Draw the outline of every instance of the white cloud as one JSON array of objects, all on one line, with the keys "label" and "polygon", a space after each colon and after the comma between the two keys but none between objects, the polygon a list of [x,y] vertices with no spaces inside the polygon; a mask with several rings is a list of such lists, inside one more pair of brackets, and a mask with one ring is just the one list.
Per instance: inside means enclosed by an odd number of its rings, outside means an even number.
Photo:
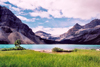
[{"label": "white cloud", "polygon": [[11,6],[11,5],[3,3],[7,1],[5,0],[1,0],[0,3],[0,5],[7,6]]},{"label": "white cloud", "polygon": [[6,2],[8,0],[0,0],[2,2]]},{"label": "white cloud", "polygon": [[7,5],[5,3],[1,2],[0,1],[0,5]]},{"label": "white cloud", "polygon": [[[49,14],[56,18],[65,17],[69,17],[69,18],[73,17],[74,18],[89,19],[93,17],[96,17],[99,13],[100,15],[100,9],[99,8],[100,4],[100,0],[1,0],[1,2],[9,1],[11,3],[23,9],[28,9],[33,10],[39,7],[41,7],[46,9],[49,11],[47,13],[45,12],[44,11],[42,15],[39,14],[43,12],[37,12],[35,15],[31,14],[34,16],[39,16],[43,18],[46,17],[48,18],[49,15],[47,14]],[[61,10],[62,14],[60,12]],[[48,15],[45,15],[46,14]]]},{"label": "white cloud", "polygon": [[35,11],[37,12],[31,12],[30,15],[34,17],[39,16],[42,18],[46,18],[50,19],[49,13],[48,12],[40,11],[41,12]]},{"label": "white cloud", "polygon": [[60,10],[48,10],[48,13],[54,17],[55,18],[62,18],[63,16],[62,14],[61,16]]},{"label": "white cloud", "polygon": [[82,26],[86,24],[87,23],[89,23],[89,21],[82,21],[78,20],[74,20],[68,23],[74,24],[78,23],[79,24]]},{"label": "white cloud", "polygon": [[99,14],[94,18],[96,18],[100,19],[100,14]]},{"label": "white cloud", "polygon": [[14,10],[20,12],[21,9],[14,7],[10,7]]},{"label": "white cloud", "polygon": [[50,22],[48,20],[44,22]]},{"label": "white cloud", "polygon": [[[43,18],[49,17],[49,15],[51,15],[56,18],[66,17],[73,18],[71,17],[76,18],[87,19],[91,19],[92,17],[96,17],[99,13],[100,15],[100,10],[99,8],[100,4],[100,0],[0,0],[0,3],[5,4],[2,2],[7,2],[7,1],[15,5],[20,8],[25,9],[35,10],[35,9],[40,7],[44,8],[48,10],[47,12],[40,12],[42,11],[38,12],[32,13],[32,16],[39,16]],[[62,15],[61,13],[62,11]],[[40,15],[41,14],[43,15]]]},{"label": "white cloud", "polygon": [[39,26],[35,28],[32,28],[33,32],[42,31],[49,33],[53,35],[56,35],[57,36],[64,33],[68,31],[71,27],[63,28],[51,28],[47,27],[49,28],[44,28],[43,26]]},{"label": "white cloud", "polygon": [[1,5],[9,7],[10,10],[16,12],[18,13],[16,14],[21,14],[21,11],[20,13],[21,9],[19,8],[14,7],[9,4],[3,3],[7,1],[8,0],[1,0],[0,2],[0,6]]},{"label": "white cloud", "polygon": [[34,22],[35,20],[35,18],[29,19],[25,18],[27,17],[20,16],[16,16],[20,19],[28,22]]}]

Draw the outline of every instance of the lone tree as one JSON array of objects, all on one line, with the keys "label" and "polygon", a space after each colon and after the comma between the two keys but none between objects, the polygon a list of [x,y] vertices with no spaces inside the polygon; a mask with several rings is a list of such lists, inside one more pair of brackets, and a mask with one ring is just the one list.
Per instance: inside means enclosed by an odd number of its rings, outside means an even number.
[{"label": "lone tree", "polygon": [[14,46],[20,46],[21,42],[21,40],[19,39],[17,40],[16,40],[14,44],[16,45]]}]

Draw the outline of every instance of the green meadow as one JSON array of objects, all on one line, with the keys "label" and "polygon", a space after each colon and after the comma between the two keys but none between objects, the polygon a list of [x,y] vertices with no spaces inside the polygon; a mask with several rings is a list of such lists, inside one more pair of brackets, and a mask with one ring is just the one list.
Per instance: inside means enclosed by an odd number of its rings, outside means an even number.
[{"label": "green meadow", "polygon": [[0,67],[100,67],[100,51],[90,50],[86,50],[80,49],[76,52],[66,53],[45,53],[39,52],[32,50],[21,50],[5,51],[0,51]]}]

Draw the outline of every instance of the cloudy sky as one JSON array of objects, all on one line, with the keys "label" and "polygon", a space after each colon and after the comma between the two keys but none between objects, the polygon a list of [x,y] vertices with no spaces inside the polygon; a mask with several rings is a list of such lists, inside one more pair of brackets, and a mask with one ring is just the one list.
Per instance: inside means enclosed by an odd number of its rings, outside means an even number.
[{"label": "cloudy sky", "polygon": [[64,33],[74,25],[77,23],[80,23],[78,24],[83,25],[90,22],[92,20],[97,18],[98,20],[100,17],[100,0],[0,0],[0,5],[5,6],[11,10],[17,17],[21,19],[23,23],[27,24],[31,29],[32,27],[33,32],[35,32],[39,30],[49,33],[51,33],[53,35],[59,35]]}]

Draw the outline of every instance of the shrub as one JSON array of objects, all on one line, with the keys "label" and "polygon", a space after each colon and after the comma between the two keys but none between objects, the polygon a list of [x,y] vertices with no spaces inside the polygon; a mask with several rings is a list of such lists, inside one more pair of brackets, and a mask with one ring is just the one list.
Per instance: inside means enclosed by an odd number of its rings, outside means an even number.
[{"label": "shrub", "polygon": [[3,49],[0,50],[2,51],[8,51],[8,49],[7,48],[3,48]]},{"label": "shrub", "polygon": [[67,50],[63,50],[63,52],[70,52]]},{"label": "shrub", "polygon": [[56,47],[51,50],[54,52],[63,52],[63,49]]},{"label": "shrub", "polygon": [[26,50],[26,49],[20,46],[19,47],[15,47],[15,49],[20,50]]},{"label": "shrub", "polygon": [[90,49],[93,50],[97,50],[95,49]]},{"label": "shrub", "polygon": [[63,52],[73,52],[73,50],[63,50]]},{"label": "shrub", "polygon": [[76,52],[79,50],[75,48],[73,51]]},{"label": "shrub", "polygon": [[16,50],[26,50],[26,49],[20,46],[16,47],[18,46],[11,48],[5,48],[1,49],[1,51],[5,51]]}]

